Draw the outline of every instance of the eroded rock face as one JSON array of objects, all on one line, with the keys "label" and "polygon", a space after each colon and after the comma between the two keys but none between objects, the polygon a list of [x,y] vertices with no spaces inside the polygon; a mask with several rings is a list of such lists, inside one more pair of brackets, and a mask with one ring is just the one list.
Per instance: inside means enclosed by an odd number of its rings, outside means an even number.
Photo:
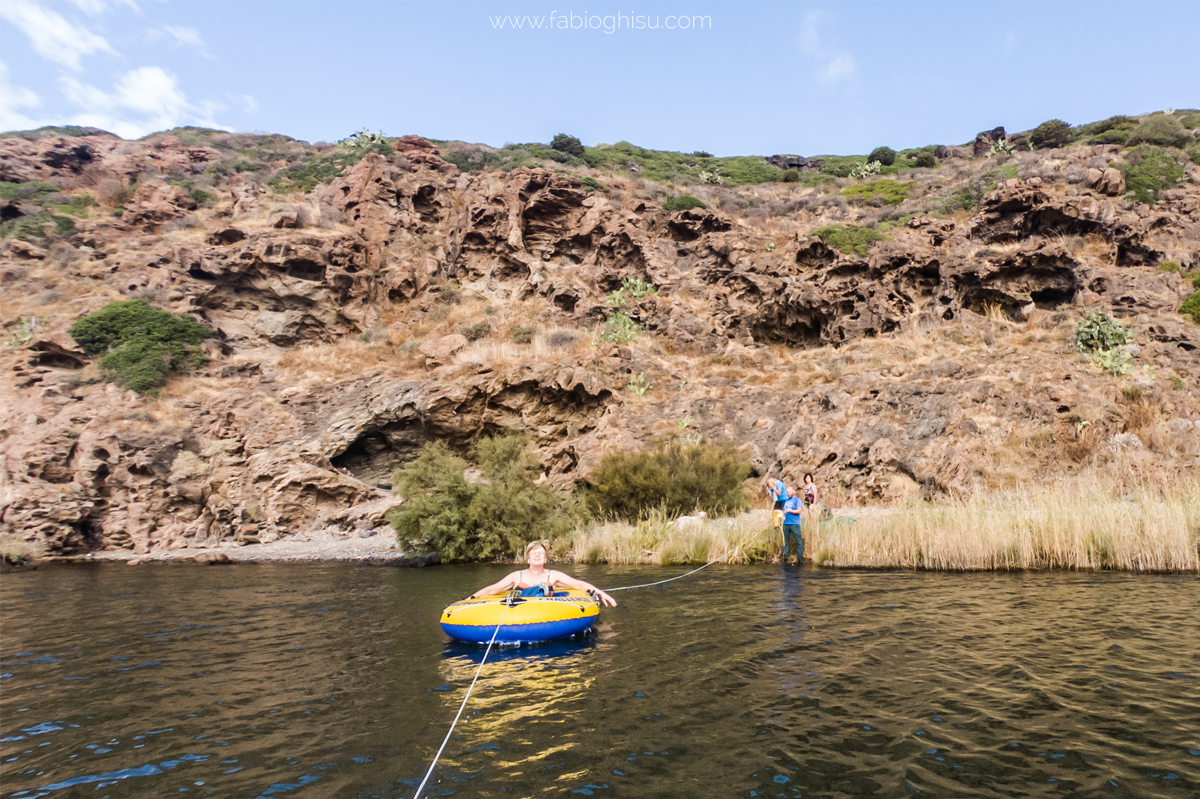
[{"label": "eroded rock face", "polygon": [[[1037,178],[1001,182],[965,221],[916,215],[863,255],[840,253],[813,236],[771,236],[717,210],[664,211],[649,200],[619,206],[570,174],[541,169],[460,173],[426,140],[405,136],[391,158],[372,154],[302,200],[281,201],[241,175],[223,181],[215,208],[197,209],[189,191],[162,181],[144,181],[121,218],[82,219],[72,259],[23,241],[0,242],[0,277],[7,292],[49,292],[43,267],[55,262],[58,279],[104,288],[78,297],[27,341],[4,350],[0,386],[0,522],[63,553],[115,546],[139,551],[267,541],[308,531],[376,529],[399,499],[389,493],[391,474],[430,441],[441,440],[464,452],[477,436],[508,430],[529,433],[552,484],[569,488],[613,448],[637,447],[688,418],[695,433],[736,442],[759,471],[811,472],[873,498],[944,489],[969,490],[991,446],[986,419],[1033,419],[1050,428],[1096,394],[1069,374],[1036,372],[1015,352],[998,352],[989,367],[940,358],[919,369],[888,363],[812,386],[785,370],[770,384],[752,385],[711,368],[760,369],[771,363],[770,347],[812,350],[953,323],[970,327],[990,313],[1021,321],[1067,308],[1107,307],[1137,329],[1149,363],[1200,378],[1200,335],[1174,313],[1191,288],[1156,265],[1169,257],[1186,269],[1199,267],[1200,193],[1192,183],[1170,190],[1154,208],[1122,202],[1122,173],[1108,167],[1073,187]],[[291,348],[335,342],[428,313],[451,280],[458,291],[498,304],[536,300],[556,327],[589,329],[614,315],[608,296],[632,277],[656,290],[621,307],[655,344],[590,348],[584,356],[498,365],[465,358],[467,339],[459,333],[422,340],[426,369],[402,379],[382,369],[315,384],[281,376],[273,360]],[[95,364],[66,334],[70,323],[115,295],[152,296],[165,308],[194,315],[216,330],[206,384],[167,418],[149,401],[97,381]],[[9,180],[77,179],[89,169],[126,176],[200,167],[217,154],[166,139],[143,148],[103,137],[0,140],[0,177]],[[633,376],[643,376],[662,398],[633,402],[626,387]],[[1097,244],[1067,246],[1072,237]]]}]

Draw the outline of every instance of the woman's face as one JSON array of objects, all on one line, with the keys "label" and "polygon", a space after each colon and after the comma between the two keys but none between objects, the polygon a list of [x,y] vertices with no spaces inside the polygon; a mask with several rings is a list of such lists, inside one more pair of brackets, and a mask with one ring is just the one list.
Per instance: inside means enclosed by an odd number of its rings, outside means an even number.
[{"label": "woman's face", "polygon": [[814,481],[811,475],[805,475],[804,480],[805,484],[810,484]]},{"label": "woman's face", "polygon": [[546,552],[544,548],[540,546],[536,546],[529,551],[527,557],[528,564],[531,566],[543,566],[546,561]]}]

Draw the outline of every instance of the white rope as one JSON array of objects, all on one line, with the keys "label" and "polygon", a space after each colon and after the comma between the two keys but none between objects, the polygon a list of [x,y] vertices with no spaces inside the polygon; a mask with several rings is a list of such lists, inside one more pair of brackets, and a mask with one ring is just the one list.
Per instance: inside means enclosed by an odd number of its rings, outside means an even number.
[{"label": "white rope", "polygon": [[452,724],[425,776],[414,795],[413,799],[419,799],[421,793],[433,772],[435,766],[451,736],[456,725],[464,710],[492,647],[507,611],[511,604],[506,602],[504,611],[503,611],[483,656],[476,673],[469,687]]},{"label": "white rope", "polygon": [[689,576],[722,560],[726,557],[730,557],[735,553],[730,553],[730,555],[717,558],[690,572],[667,579],[646,584],[609,588],[604,590],[607,592],[649,587],[660,585]]}]

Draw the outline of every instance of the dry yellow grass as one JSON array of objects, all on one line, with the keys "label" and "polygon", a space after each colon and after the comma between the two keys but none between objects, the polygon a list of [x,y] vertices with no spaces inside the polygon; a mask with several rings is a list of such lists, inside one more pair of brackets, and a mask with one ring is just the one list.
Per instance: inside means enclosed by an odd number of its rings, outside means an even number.
[{"label": "dry yellow grass", "polygon": [[[1139,488],[1114,501],[1117,491],[1074,483],[1040,489],[983,493],[973,498],[911,503],[893,510],[844,511],[819,525],[807,517],[804,532],[806,554],[822,567],[896,568],[953,571],[1043,569],[1099,570],[1104,569],[1149,572],[1200,572],[1200,483],[1177,485],[1164,490]],[[608,523],[577,531],[567,545],[567,553],[577,562],[627,564],[701,564],[716,560],[740,564],[779,558],[781,547],[780,531],[769,527],[769,511],[755,509],[736,518],[707,520],[702,524],[677,527],[658,514],[638,524]]]},{"label": "dry yellow grass", "polygon": [[735,518],[713,519],[694,524],[675,524],[660,512],[652,513],[648,519],[634,524],[611,522],[576,531],[569,543],[568,554],[577,562],[621,564],[642,564],[649,563],[661,565],[702,564],[715,560],[728,563],[750,563],[770,557],[769,511],[751,511]]},{"label": "dry yellow grass", "polygon": [[808,539],[816,562],[822,566],[923,568],[932,570],[1101,569],[1161,572],[1200,572],[1200,482],[1161,491],[1142,488],[1128,493],[1124,499],[1113,500],[1118,493],[1095,486],[1073,483],[1060,486],[981,494],[969,499],[913,503],[893,512],[864,515],[853,522],[838,519],[820,526]]}]

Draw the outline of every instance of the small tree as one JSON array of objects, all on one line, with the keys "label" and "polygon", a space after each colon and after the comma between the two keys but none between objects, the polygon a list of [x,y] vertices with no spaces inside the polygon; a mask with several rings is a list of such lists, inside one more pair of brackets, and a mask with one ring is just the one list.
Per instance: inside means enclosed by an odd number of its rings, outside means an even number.
[{"label": "small tree", "polygon": [[884,166],[890,166],[894,164],[896,159],[896,152],[890,147],[883,146],[873,149],[867,158],[868,163],[878,161]]},{"label": "small tree", "polygon": [[470,465],[467,460],[453,454],[443,441],[428,443],[415,460],[397,470],[392,480],[396,490],[404,499],[404,504],[389,517],[399,538],[427,541],[446,560],[479,560],[518,554],[525,542],[536,538],[565,536],[578,518],[577,504],[545,485],[535,484],[542,468],[522,436],[499,436],[478,440],[469,453],[483,475],[480,481],[470,484],[463,475]]},{"label": "small tree", "polygon": [[585,152],[584,147],[579,139],[564,133],[555,135],[550,145],[552,149],[578,157],[582,157]]},{"label": "small tree", "polygon": [[1034,147],[1050,149],[1062,147],[1069,143],[1072,137],[1070,124],[1058,119],[1053,119],[1042,123],[1029,134],[1029,141]]}]

